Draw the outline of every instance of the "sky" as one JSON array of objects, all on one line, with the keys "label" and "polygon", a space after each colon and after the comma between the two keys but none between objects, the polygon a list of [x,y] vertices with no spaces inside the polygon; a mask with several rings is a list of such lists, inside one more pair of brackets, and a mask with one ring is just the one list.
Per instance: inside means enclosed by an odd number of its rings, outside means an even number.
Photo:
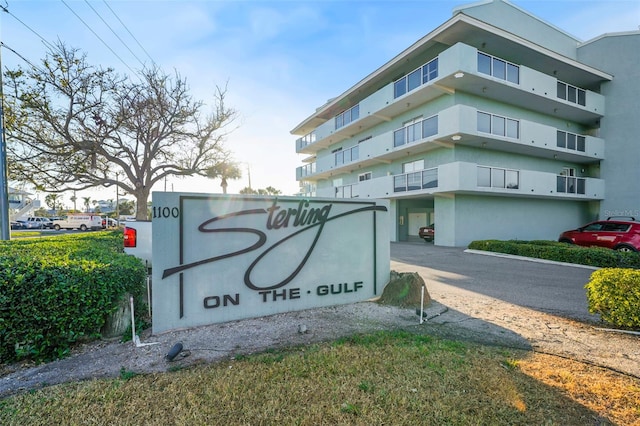
[{"label": "sky", "polygon": [[[439,0],[387,1],[350,0],[302,1],[232,0],[0,0],[8,12],[0,12],[0,41],[21,55],[4,48],[0,51],[3,69],[26,65],[24,59],[36,64],[45,56],[46,44],[59,40],[86,53],[90,64],[114,67],[120,73],[130,75],[153,61],[166,72],[176,71],[187,80],[194,98],[211,105],[216,86],[227,86],[227,104],[238,112],[237,129],[226,139],[226,145],[242,168],[243,178],[229,182],[228,193],[235,193],[250,184],[253,189],[271,186],[288,196],[299,191],[294,172],[304,158],[295,152],[295,136],[289,132],[329,99],[338,96],[416,41],[451,17],[453,9],[474,1]],[[640,29],[640,0],[533,0],[525,1],[511,0],[513,4],[583,41],[611,32],[634,31]],[[220,181],[201,178],[173,178],[153,190],[221,193]],[[114,199],[115,189],[79,192],[78,197],[91,196],[95,199]]]}]

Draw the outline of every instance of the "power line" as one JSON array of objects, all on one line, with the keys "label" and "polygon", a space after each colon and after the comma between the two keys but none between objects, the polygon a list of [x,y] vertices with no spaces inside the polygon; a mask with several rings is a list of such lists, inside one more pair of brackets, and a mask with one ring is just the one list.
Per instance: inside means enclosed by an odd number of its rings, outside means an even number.
[{"label": "power line", "polygon": [[122,39],[105,20],[95,8],[90,4],[88,0],[85,0],[85,2],[101,20],[109,29],[113,34],[125,47],[142,66],[144,69],[145,65],[138,57],[129,47]]},{"label": "power line", "polygon": [[5,43],[1,41],[0,42],[0,46],[5,48],[13,53],[28,64],[33,68],[37,70],[41,75],[45,72],[37,66],[35,65],[29,60],[15,50],[13,49]]},{"label": "power line", "polygon": [[136,71],[134,71],[116,52],[101,38],[87,23],[63,0],[59,0],[86,26],[94,35],[101,42],[122,62],[133,74],[137,75]]},{"label": "power line", "polygon": [[[39,38],[49,49],[54,50],[58,50],[55,46],[50,43],[36,31],[8,10],[8,4],[7,2],[7,6],[0,6],[0,10],[1,9],[5,12],[11,16]],[[12,50],[15,54],[16,52]]]},{"label": "power line", "polygon": [[[8,1],[5,0],[5,6],[0,5],[0,9],[12,17],[41,40],[44,45],[52,51],[60,51],[58,47],[48,41],[40,34],[26,23],[19,18],[8,9]],[[64,0],[60,0],[111,52],[133,73],[137,74],[97,33],[64,1]],[[84,0],[87,4],[109,29],[127,49],[140,64],[145,67],[144,62],[139,58],[106,21],[94,7],[90,4],[88,0]],[[107,7],[127,32],[152,62],[154,64],[156,63],[146,50],[111,7],[107,4],[106,0],[103,1]],[[41,70],[22,55],[5,44],[0,42],[0,44],[22,59],[24,61],[36,69]]]},{"label": "power line", "polygon": [[151,61],[153,65],[155,62],[148,52],[147,51],[138,40],[132,33],[125,24],[115,12],[109,5],[106,0],[103,0],[103,1],[107,7],[112,13],[124,28],[142,50]]}]

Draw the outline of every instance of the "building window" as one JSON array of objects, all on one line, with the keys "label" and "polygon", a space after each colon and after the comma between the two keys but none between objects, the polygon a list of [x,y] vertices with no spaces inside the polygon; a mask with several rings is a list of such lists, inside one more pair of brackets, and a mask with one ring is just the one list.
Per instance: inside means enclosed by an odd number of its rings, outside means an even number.
[{"label": "building window", "polygon": [[358,175],[358,181],[361,182],[372,179],[372,174],[371,172],[367,172]]},{"label": "building window", "polygon": [[410,73],[407,77],[407,90],[408,92],[413,90],[420,86],[422,84],[421,80],[422,78],[420,69],[418,69]]},{"label": "building window", "polygon": [[423,77],[422,83],[425,84],[434,79],[438,77],[438,58],[435,59],[426,64],[422,67]]},{"label": "building window", "polygon": [[584,106],[586,105],[586,91],[584,90],[560,81],[557,81],[557,97],[566,101]]},{"label": "building window", "polygon": [[412,120],[405,124],[405,126],[395,131],[393,135],[394,143],[394,147],[396,147],[432,136],[436,135],[438,132],[438,115],[423,119]]},{"label": "building window", "polygon": [[519,172],[514,170],[506,170],[505,188],[510,189],[518,189],[519,187]]},{"label": "building window", "polygon": [[478,131],[484,133],[491,133],[491,114],[486,113],[478,112],[477,117],[478,124],[477,125]]},{"label": "building window", "polygon": [[576,151],[585,152],[586,146],[586,137],[581,135],[566,132],[557,130],[557,147]]},{"label": "building window", "polygon": [[477,186],[482,187],[502,188],[509,189],[519,189],[519,171],[500,168],[496,168],[483,166],[477,166]]},{"label": "building window", "polygon": [[337,166],[358,160],[359,156],[359,149],[358,145],[356,145],[349,149],[343,150],[339,148],[333,151],[335,158],[335,162],[333,163]]},{"label": "building window", "polygon": [[424,138],[438,134],[438,116],[433,116],[422,121],[422,137]]},{"label": "building window", "polygon": [[515,139],[519,139],[519,121],[514,119],[509,118],[478,111],[477,116],[477,128],[478,132],[493,134],[494,135],[507,137]]},{"label": "building window", "polygon": [[403,163],[403,173],[407,173],[422,170],[424,169],[424,160],[422,159],[420,160],[416,160],[411,162]]},{"label": "building window", "polygon": [[359,118],[359,104],[345,111],[335,117],[335,129],[338,129],[351,123]]},{"label": "building window", "polygon": [[576,177],[576,172],[574,168],[564,168],[561,174],[557,178],[557,193],[566,193],[585,194],[586,179]]},{"label": "building window", "polygon": [[477,67],[478,65],[478,72],[503,80],[508,81],[515,84],[519,84],[519,66],[496,57],[484,53],[478,52]]},{"label": "building window", "polygon": [[351,148],[351,161],[355,161],[359,159],[359,147],[360,146],[356,145],[355,146]]},{"label": "building window", "polygon": [[394,98],[397,98],[405,94],[438,77],[438,59],[436,58],[425,64],[394,82]]},{"label": "building window", "polygon": [[335,188],[335,197],[338,198],[353,198],[352,187],[352,185],[347,185],[343,186],[339,186]]},{"label": "building window", "polygon": [[413,124],[406,127],[407,135],[407,143],[409,143],[413,142],[422,138],[422,134],[420,122],[415,124]]}]

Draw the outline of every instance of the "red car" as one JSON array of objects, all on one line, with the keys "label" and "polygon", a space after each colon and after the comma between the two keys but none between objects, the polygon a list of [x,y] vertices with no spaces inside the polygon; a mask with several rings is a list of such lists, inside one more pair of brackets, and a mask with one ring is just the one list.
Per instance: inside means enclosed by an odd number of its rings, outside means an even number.
[{"label": "red car", "polygon": [[433,241],[434,239],[434,235],[435,231],[434,224],[432,224],[425,227],[423,227],[419,228],[419,232],[418,235],[426,241]]},{"label": "red car", "polygon": [[592,222],[575,230],[566,231],[561,234],[558,240],[561,242],[585,246],[594,246],[607,248],[625,252],[635,252],[640,251],[640,222],[636,222],[634,218],[630,218],[633,220],[608,220]]}]

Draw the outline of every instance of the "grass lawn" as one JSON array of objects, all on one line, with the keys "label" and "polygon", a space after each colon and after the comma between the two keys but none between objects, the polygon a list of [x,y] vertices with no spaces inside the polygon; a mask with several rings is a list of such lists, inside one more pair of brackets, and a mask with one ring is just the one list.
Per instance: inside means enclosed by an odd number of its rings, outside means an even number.
[{"label": "grass lawn", "polygon": [[380,332],[327,343],[262,353],[162,374],[140,375],[122,370],[120,378],[58,385],[0,400],[0,425],[96,424],[267,425],[331,425],[342,424],[365,425],[599,425],[640,425],[640,380],[593,366],[543,354],[460,342],[402,332]]}]

